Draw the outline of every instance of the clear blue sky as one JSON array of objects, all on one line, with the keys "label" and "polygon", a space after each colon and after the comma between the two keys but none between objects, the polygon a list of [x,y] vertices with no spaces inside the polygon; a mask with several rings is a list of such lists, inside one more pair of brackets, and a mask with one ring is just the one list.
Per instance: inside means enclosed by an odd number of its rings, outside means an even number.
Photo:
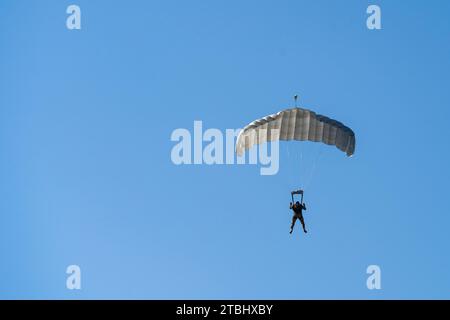
[{"label": "clear blue sky", "polygon": [[[0,2],[0,298],[373,298],[450,298],[450,217],[448,204],[450,115],[450,1],[443,1],[252,1],[32,1],[5,0]],[[254,119],[289,107],[294,93],[301,95],[301,105],[344,122],[357,133],[356,155],[350,159],[336,149],[323,145],[317,169],[306,193],[308,236],[300,233],[299,225],[290,236],[289,190],[296,186],[303,163],[295,157],[316,153],[312,145],[281,146],[281,168],[278,176],[261,176],[257,166],[174,166],[170,159],[172,131],[177,128],[192,128],[194,120],[202,120],[206,128],[239,128]],[[78,264],[82,271],[82,291],[68,291],[65,286],[67,265]],[[366,288],[366,267],[372,263],[382,267],[382,291],[371,291]],[[75,3],[82,9],[82,30],[70,31],[65,27],[67,5]],[[382,9],[382,31],[369,31],[366,27],[366,7],[377,3]]]}]

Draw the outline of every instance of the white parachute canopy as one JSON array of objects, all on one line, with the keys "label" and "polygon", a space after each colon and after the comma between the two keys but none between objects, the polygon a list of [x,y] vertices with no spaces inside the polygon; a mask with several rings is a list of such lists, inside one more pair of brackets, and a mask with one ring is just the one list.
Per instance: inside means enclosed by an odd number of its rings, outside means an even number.
[{"label": "white parachute canopy", "polygon": [[355,135],[353,131],[338,121],[329,118],[318,114],[310,110],[299,108],[287,109],[254,121],[242,129],[238,136],[236,146],[236,152],[238,156],[242,156],[245,152],[256,144],[260,144],[269,141],[275,141],[279,140],[290,141],[290,140],[320,142],[330,145],[334,145],[349,156],[353,156],[355,149]]}]

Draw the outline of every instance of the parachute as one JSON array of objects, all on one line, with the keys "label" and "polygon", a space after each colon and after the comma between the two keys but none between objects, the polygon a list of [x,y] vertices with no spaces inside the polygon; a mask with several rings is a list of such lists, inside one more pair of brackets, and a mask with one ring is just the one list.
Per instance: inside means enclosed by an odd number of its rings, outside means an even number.
[{"label": "parachute", "polygon": [[242,156],[245,152],[256,144],[261,144],[268,141],[276,141],[281,140],[288,141],[293,140],[302,141],[321,142],[329,145],[333,145],[350,156],[354,155],[355,147],[355,135],[353,131],[340,122],[306,109],[297,108],[287,109],[254,121],[243,128],[238,135],[236,146],[236,152],[238,156]]}]

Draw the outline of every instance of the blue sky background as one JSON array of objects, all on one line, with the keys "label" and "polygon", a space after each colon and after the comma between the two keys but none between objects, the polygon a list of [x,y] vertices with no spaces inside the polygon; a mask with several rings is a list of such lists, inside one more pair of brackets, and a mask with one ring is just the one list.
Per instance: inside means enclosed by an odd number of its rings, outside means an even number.
[{"label": "blue sky background", "polygon": [[[448,185],[450,178],[449,124],[450,83],[450,2],[446,1],[267,1],[30,1],[5,0],[0,2],[0,298],[151,298],[272,298],[281,299],[318,298],[449,298],[450,281]],[[294,93],[301,94],[301,105],[346,123],[357,135],[356,156],[350,159],[334,148],[301,143],[281,144],[281,166],[278,176],[260,176],[258,166],[174,166],[170,159],[172,131],[177,128],[192,129],[194,120],[202,120],[205,128],[239,128],[254,119],[289,107]],[[312,162],[298,160],[301,156],[312,159],[318,151],[320,156],[314,177],[306,192],[308,236],[301,233],[298,225],[293,235],[288,234],[291,216],[288,209],[290,190],[302,183],[301,175]],[[82,31],[69,31],[65,26],[67,6],[75,2],[82,9]],[[366,27],[366,8],[371,3],[382,6],[382,31],[369,31]],[[371,291],[366,288],[366,267],[372,263],[382,267],[382,291]],[[67,265],[78,264],[82,271],[82,291],[66,290]]]}]

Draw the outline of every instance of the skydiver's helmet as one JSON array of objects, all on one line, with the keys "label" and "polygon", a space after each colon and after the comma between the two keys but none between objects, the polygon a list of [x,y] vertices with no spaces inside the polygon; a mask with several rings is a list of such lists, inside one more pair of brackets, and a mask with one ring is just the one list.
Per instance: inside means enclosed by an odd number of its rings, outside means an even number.
[{"label": "skydiver's helmet", "polygon": [[300,202],[298,201],[294,204],[296,204],[296,206],[300,206]]}]

